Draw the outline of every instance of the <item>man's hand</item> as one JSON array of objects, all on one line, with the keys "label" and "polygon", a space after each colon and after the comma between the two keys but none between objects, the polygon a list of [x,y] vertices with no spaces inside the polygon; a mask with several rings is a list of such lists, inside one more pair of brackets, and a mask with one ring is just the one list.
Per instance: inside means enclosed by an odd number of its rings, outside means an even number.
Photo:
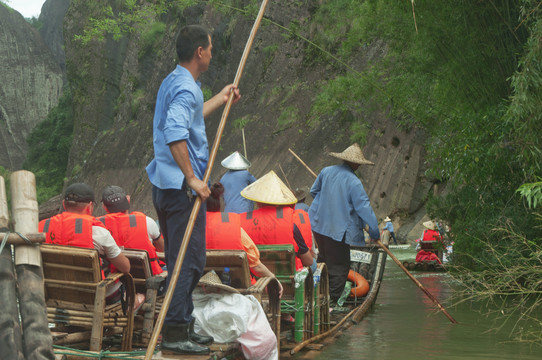
[{"label": "man's hand", "polygon": [[211,114],[216,110],[222,106],[227,103],[231,92],[233,91],[234,96],[233,100],[233,104],[237,103],[241,97],[240,93],[238,88],[232,84],[231,84],[224,87],[220,92],[215,95],[210,99],[204,103],[203,111],[204,119]]},{"label": "man's hand", "polygon": [[211,192],[209,188],[206,183],[194,176],[193,177],[187,178],[186,179],[188,186],[195,191],[202,201],[203,202],[210,196]]},{"label": "man's hand", "polygon": [[226,104],[228,100],[231,92],[233,91],[234,96],[233,100],[233,104],[237,103],[240,100],[241,96],[238,88],[232,84],[225,86],[220,93],[223,97],[223,103]]}]

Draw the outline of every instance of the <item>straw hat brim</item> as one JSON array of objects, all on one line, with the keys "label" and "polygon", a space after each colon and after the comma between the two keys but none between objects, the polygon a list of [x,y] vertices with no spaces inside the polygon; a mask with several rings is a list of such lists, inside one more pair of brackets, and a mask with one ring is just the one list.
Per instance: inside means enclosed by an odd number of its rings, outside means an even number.
[{"label": "straw hat brim", "polygon": [[364,165],[374,165],[374,163],[366,159],[365,158],[361,149],[357,143],[352,145],[340,153],[332,152],[329,153],[330,156],[346,161],[357,164]]},{"label": "straw hat brim", "polygon": [[271,171],[253,183],[244,188],[241,192],[241,196],[245,198],[256,202],[274,205],[288,205],[297,203],[297,199],[290,189],[281,181],[274,171]]},{"label": "straw hat brim", "polygon": [[217,274],[213,271],[209,271],[204,275],[200,279],[198,285],[204,289],[208,288],[217,289],[223,290],[230,293],[234,293],[241,294],[238,290],[230,286],[223,284]]},{"label": "straw hat brim", "polygon": [[437,228],[436,223],[433,221],[427,221],[423,223],[423,226],[431,230],[436,230]]}]

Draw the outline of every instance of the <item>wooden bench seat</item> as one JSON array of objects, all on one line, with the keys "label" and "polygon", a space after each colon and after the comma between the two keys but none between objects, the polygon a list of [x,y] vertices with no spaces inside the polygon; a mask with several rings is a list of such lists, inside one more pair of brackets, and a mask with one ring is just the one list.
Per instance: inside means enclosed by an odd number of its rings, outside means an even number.
[{"label": "wooden bench seat", "polygon": [[130,273],[134,280],[136,293],[140,293],[145,294],[145,301],[139,310],[135,317],[134,336],[135,345],[146,347],[150,341],[154,328],[157,309],[157,305],[163,300],[163,296],[159,296],[159,290],[166,278],[168,272],[164,272],[158,275],[153,275],[148,252],[140,249],[124,249],[123,254],[130,260]]},{"label": "wooden bench seat", "polygon": [[248,295],[252,295],[259,301],[268,317],[271,327],[277,338],[277,346],[280,346],[280,318],[281,312],[278,279],[269,277],[262,277],[257,280],[255,284],[251,284],[251,275],[246,252],[242,250],[207,250],[206,255],[206,264],[204,274],[213,269],[220,277],[226,266],[230,269],[231,277],[231,286],[239,290],[241,294]]},{"label": "wooden bench seat", "polygon": [[[89,342],[89,350],[100,352],[104,335],[122,334],[122,351],[130,351],[132,346],[133,317],[133,307],[135,291],[133,279],[129,274],[113,273],[103,280],[99,253],[94,249],[55,245],[40,245],[43,267],[46,302],[49,322],[55,324],[55,328],[69,335],[58,337],[59,343],[67,344],[67,338],[74,342],[83,343]],[[122,281],[126,290],[126,305],[124,311],[121,302],[109,305],[106,304],[106,293],[107,287],[112,285],[117,281]]]}]

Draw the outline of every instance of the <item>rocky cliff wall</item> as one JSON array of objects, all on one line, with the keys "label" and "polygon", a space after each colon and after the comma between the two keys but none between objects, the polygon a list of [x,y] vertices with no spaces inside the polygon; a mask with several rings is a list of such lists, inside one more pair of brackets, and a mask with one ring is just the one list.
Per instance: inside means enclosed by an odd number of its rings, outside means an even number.
[{"label": "rocky cliff wall", "polygon": [[57,105],[62,89],[62,73],[54,58],[37,31],[29,25],[19,13],[0,4],[0,64],[0,123],[0,165],[10,170],[20,170],[27,153],[26,137],[37,123],[45,119],[50,109]]},{"label": "rocky cliff wall", "polygon": [[[132,194],[132,207],[154,216],[150,192],[151,188],[144,168],[153,157],[152,142],[152,119],[156,94],[162,80],[175,66],[175,40],[178,30],[187,23],[200,23],[213,31],[213,58],[210,69],[200,77],[203,87],[215,93],[228,83],[233,81],[242,52],[253,24],[253,19],[219,12],[201,5],[177,13],[171,12],[159,18],[149,19],[149,24],[160,22],[166,26],[150,43],[144,40],[145,34],[134,34],[117,41],[111,39],[84,47],[73,39],[75,34],[81,33],[88,20],[98,9],[98,2],[73,0],[64,21],[65,44],[68,74],[74,97],[76,120],[73,146],[71,151],[68,178],[72,181],[87,181],[99,194],[106,184],[120,185]],[[238,124],[245,123],[245,137],[248,156],[253,165],[250,170],[257,178],[272,169],[293,188],[312,184],[315,178],[287,151],[290,147],[316,172],[329,165],[336,164],[337,160],[326,155],[330,151],[341,151],[351,144],[349,126],[336,114],[330,114],[316,122],[312,121],[310,111],[321,84],[346,71],[336,64],[324,63],[311,64],[305,51],[307,43],[271,24],[264,22],[255,39],[240,85],[243,98],[230,113],[211,178],[212,182],[218,180],[225,170],[220,167],[220,160],[236,150],[243,151],[243,139]],[[370,131],[364,151],[367,158],[375,162],[375,167],[363,167],[358,171],[378,217],[393,216],[398,229],[404,222],[404,237],[423,216],[423,201],[432,184],[424,175],[424,135],[420,129],[401,129],[382,111],[367,111],[362,114],[352,114],[366,123]],[[318,1],[306,1],[303,6],[288,1],[280,4],[270,3],[265,17],[284,25],[296,20],[303,35],[309,35],[313,7],[318,5]],[[361,70],[367,63],[378,60],[386,47],[380,44],[370,49],[359,50],[352,65]],[[207,119],[208,139],[212,145],[222,110]],[[292,121],[283,121],[290,110]]]},{"label": "rocky cliff wall", "polygon": [[42,25],[39,31],[43,40],[53,55],[62,71],[65,73],[66,69],[66,62],[64,48],[63,21],[71,0],[46,0],[43,5],[40,13],[39,20]]}]

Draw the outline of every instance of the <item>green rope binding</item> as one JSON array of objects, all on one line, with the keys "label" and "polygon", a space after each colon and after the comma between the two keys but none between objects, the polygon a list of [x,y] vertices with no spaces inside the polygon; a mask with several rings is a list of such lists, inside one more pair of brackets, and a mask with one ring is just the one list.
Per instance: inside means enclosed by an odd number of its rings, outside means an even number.
[{"label": "green rope binding", "polygon": [[[144,351],[118,352],[105,350],[98,353],[77,349],[67,347],[58,345],[53,345],[54,349],[58,349],[62,351],[55,350],[55,354],[62,355],[73,355],[74,352],[77,353],[77,356],[98,359],[122,359],[133,360],[135,356],[143,356],[147,353]],[[155,354],[159,351],[155,350]]]}]

